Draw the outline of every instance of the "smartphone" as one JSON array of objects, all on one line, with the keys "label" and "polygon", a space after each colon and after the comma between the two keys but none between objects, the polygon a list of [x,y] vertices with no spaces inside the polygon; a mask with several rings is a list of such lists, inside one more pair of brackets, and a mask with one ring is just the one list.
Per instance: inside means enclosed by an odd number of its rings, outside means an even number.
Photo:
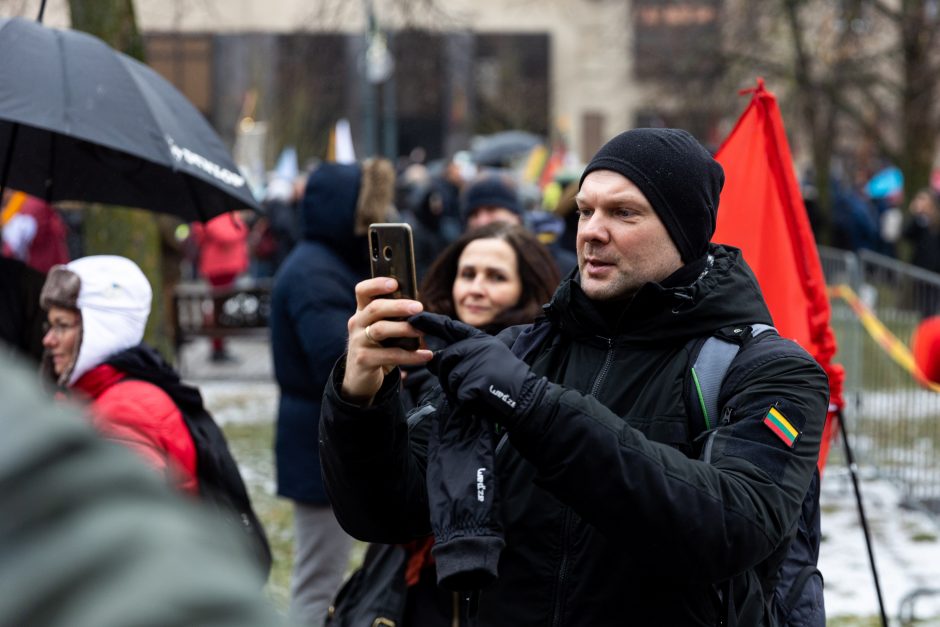
[{"label": "smartphone", "polygon": [[[395,278],[398,284],[398,290],[383,297],[389,298],[418,300],[412,229],[407,223],[374,223],[369,226],[368,232],[370,251],[371,272],[373,277],[383,276]],[[407,350],[417,350],[419,346],[419,338],[389,338],[381,342],[382,346],[403,348]]]}]

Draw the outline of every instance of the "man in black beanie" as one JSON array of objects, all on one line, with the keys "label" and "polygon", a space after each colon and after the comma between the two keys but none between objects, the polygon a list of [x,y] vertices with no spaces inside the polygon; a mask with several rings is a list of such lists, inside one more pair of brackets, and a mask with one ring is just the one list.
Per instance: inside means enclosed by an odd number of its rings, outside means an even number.
[{"label": "man in black beanie", "polygon": [[[576,199],[581,217],[577,239],[581,286],[590,297],[600,301],[624,299],[648,282],[668,280],[673,272],[685,267],[685,271],[669,283],[690,282],[705,269],[707,247],[715,228],[719,196],[724,180],[723,169],[691,135],[679,129],[636,129],[619,135],[602,147],[584,170]],[[601,220],[583,220],[594,216],[596,203],[603,205],[611,199],[619,213],[618,229],[600,228]],[[605,215],[605,206],[599,210]]]},{"label": "man in black beanie", "polygon": [[[394,281],[379,277],[356,285],[357,311],[349,322],[348,354],[338,362],[325,392],[321,418],[321,457],[326,485],[339,521],[353,535],[366,541],[405,542],[435,532],[435,543],[448,547],[456,537],[471,547],[475,504],[490,513],[490,487],[498,484],[504,547],[494,554],[486,527],[479,526],[479,558],[466,551],[447,566],[497,563],[494,583],[481,591],[460,595],[462,612],[474,613],[476,625],[718,625],[769,626],[787,624],[777,583],[792,542],[811,548],[804,508],[818,506],[817,456],[829,397],[825,374],[806,352],[776,333],[756,280],[737,249],[711,243],[723,179],[722,167],[686,132],[672,129],[636,129],[614,137],[595,156],[584,171],[578,195],[578,271],[560,285],[539,322],[492,337],[439,315],[422,313],[420,302],[383,298],[395,289]],[[426,474],[429,432],[437,414],[454,415],[454,409],[496,422],[501,437],[494,462],[441,478]],[[407,418],[400,407],[398,364],[423,364],[437,374],[441,387]],[[384,348],[387,337],[437,335],[447,346],[436,352]],[[823,625],[821,579],[808,567],[807,587],[794,596],[815,595],[809,625]],[[460,511],[464,525],[443,533],[435,522],[441,510]]]}]

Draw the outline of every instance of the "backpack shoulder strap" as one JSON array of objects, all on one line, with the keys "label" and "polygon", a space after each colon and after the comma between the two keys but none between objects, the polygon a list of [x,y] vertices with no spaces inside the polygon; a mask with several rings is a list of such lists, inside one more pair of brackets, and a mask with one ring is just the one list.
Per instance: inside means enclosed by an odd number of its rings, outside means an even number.
[{"label": "backpack shoulder strap", "polygon": [[712,335],[705,338],[696,338],[689,343],[690,360],[692,364],[690,370],[691,384],[689,388],[690,397],[688,402],[693,432],[713,430],[718,424],[718,399],[722,384],[733,361],[739,352],[743,343],[774,327],[763,324],[754,324],[747,326],[738,325],[718,330]]}]

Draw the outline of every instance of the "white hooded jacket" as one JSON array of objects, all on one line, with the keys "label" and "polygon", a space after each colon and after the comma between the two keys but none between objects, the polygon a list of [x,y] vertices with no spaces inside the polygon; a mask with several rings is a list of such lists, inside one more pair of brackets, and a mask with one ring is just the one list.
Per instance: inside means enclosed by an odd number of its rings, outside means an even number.
[{"label": "white hooded jacket", "polygon": [[79,277],[80,283],[77,305],[82,317],[82,339],[74,365],[66,385],[71,386],[84,374],[118,352],[137,345],[142,341],[152,302],[152,289],[145,275],[133,261],[123,257],[111,255],[82,257],[64,266]]}]

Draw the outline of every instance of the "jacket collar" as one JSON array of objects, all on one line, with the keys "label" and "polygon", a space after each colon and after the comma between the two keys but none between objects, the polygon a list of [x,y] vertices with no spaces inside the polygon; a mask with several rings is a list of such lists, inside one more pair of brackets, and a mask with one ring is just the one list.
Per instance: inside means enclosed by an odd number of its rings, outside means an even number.
[{"label": "jacket collar", "polygon": [[107,364],[101,364],[84,373],[72,386],[72,390],[93,400],[98,398],[104,391],[125,378],[125,374],[112,366]]},{"label": "jacket collar", "polygon": [[547,309],[549,317],[564,333],[580,339],[590,338],[643,344],[658,343],[683,343],[731,324],[772,323],[755,277],[743,259],[738,249],[712,244],[709,249],[709,260],[699,273],[687,266],[662,283],[646,283],[620,311],[605,312],[581,290],[577,276],[569,278],[559,287]]}]

